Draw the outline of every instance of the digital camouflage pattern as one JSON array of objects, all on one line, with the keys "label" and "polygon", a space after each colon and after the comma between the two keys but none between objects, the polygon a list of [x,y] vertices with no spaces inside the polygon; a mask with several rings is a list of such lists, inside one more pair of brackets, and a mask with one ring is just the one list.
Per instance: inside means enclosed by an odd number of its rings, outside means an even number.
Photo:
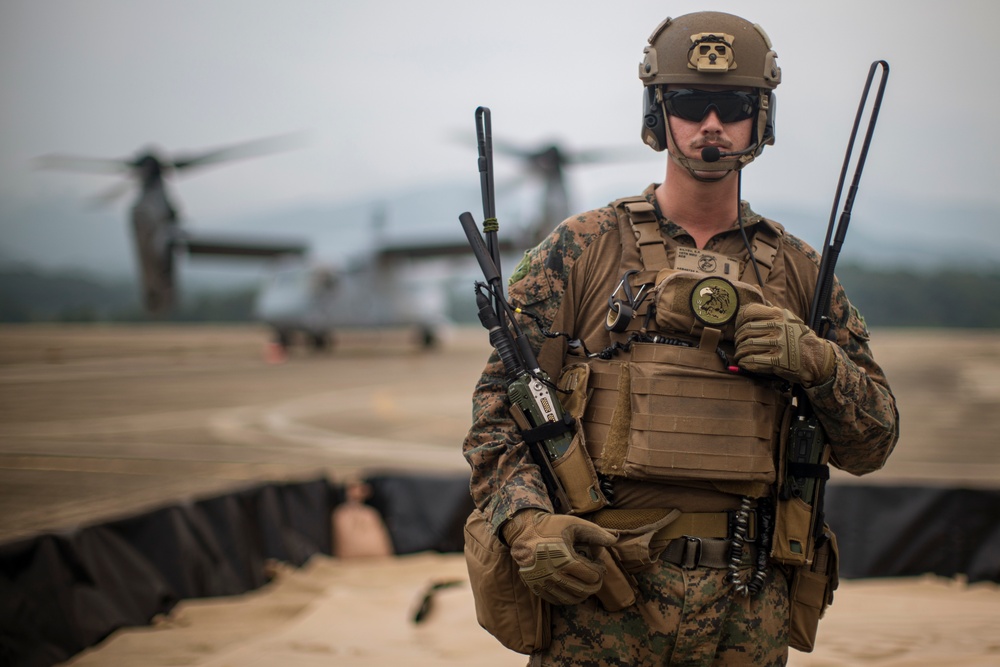
[{"label": "digital camouflage pattern", "polygon": [[[640,603],[616,614],[607,612],[591,597],[579,605],[553,608],[553,645],[546,652],[532,656],[533,665],[662,665],[784,664],[787,654],[788,585],[780,570],[771,569],[767,588],[755,598],[735,595],[720,569],[685,570],[660,562],[650,571],[639,573]],[[610,205],[565,220],[537,247],[529,251],[512,274],[509,301],[540,316],[548,328],[580,339],[590,352],[600,351],[611,343],[604,325],[610,296],[620,280],[621,245],[616,211]],[[805,390],[832,443],[832,464],[858,476],[881,468],[898,440],[898,413],[884,373],[871,356],[868,328],[838,282],[834,284],[830,313],[837,344],[834,376],[828,382]],[[496,532],[515,512],[529,507],[553,511],[541,477],[509,414],[502,365],[494,352],[473,394],[473,423],[462,448],[471,468],[472,498]],[[767,298],[807,321],[819,265],[819,254],[802,241],[756,213],[744,201],[742,211],[748,236],[761,230],[780,235],[780,247],[764,289]],[[568,354],[565,338],[547,339],[530,319],[521,315],[518,320],[538,353],[542,368],[556,378]],[[738,226],[714,236],[703,248],[734,258],[747,255]],[[660,230],[668,245],[696,246],[684,228],[660,217]],[[719,511],[713,508],[677,506],[681,511]],[[642,193],[655,206],[653,185]],[[669,479],[654,486],[670,488]]]},{"label": "digital camouflage pattern", "polygon": [[747,597],[732,594],[732,586],[725,581],[725,571],[705,568],[686,570],[663,562],[649,572],[636,574],[642,602],[618,612],[608,613],[593,597],[578,605],[552,607],[552,644],[545,650],[532,655],[528,665],[543,667],[650,667],[664,665],[719,667],[726,665],[765,667],[785,664],[788,652],[788,591],[785,576],[776,568],[771,568],[764,587],[757,596]]},{"label": "digital camouflage pattern", "polygon": [[[536,314],[553,329],[579,337],[591,352],[605,348],[611,342],[604,327],[608,297],[619,281],[618,267],[621,251],[616,213],[607,206],[565,220],[537,247],[527,252],[512,276],[508,294],[511,302]],[[871,337],[864,319],[850,303],[839,281],[835,281],[829,313],[838,344],[835,374],[828,382],[805,390],[831,441],[833,465],[860,476],[881,468],[898,440],[898,413],[884,373],[873,358],[868,342]],[[509,415],[502,366],[494,352],[473,394],[473,423],[462,448],[472,470],[471,489],[473,499],[495,529],[521,508],[552,509],[539,473]],[[781,248],[768,284],[784,273],[785,293],[780,304],[807,321],[820,260],[818,252],[788,232],[781,234]],[[519,321],[539,355],[543,368],[555,377],[559,373],[566,350],[564,339],[547,341],[534,323],[522,315]],[[704,249],[732,256],[745,255],[739,229],[735,227],[712,238]],[[661,219],[661,233],[676,243],[694,247],[693,239],[676,223]],[[760,224],[773,224],[758,215],[744,202],[743,213],[748,235]],[[653,184],[642,193],[655,205]]]}]

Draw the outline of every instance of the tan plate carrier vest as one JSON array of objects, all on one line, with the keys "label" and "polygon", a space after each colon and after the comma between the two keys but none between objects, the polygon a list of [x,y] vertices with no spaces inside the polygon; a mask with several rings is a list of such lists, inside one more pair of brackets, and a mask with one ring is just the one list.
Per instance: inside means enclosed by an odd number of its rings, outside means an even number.
[{"label": "tan plate carrier vest", "polygon": [[[775,461],[781,425],[789,401],[775,383],[762,382],[731,371],[724,355],[732,352],[733,322],[715,328],[701,324],[689,304],[693,284],[709,275],[725,276],[734,287],[740,302],[783,302],[786,288],[783,270],[774,270],[783,228],[772,222],[758,224],[752,247],[764,285],[759,288],[748,255],[736,258],[678,245],[661,233],[655,208],[642,196],[614,201],[622,244],[620,275],[635,271],[629,278],[633,295],[643,288],[652,291],[639,305],[625,332],[610,332],[612,341],[624,344],[634,332],[690,341],[691,346],[636,341],[609,360],[595,358],[565,366],[563,378],[572,377],[574,367],[586,376],[587,397],[581,420],[588,451],[598,472],[639,480],[709,483],[721,491],[761,498],[775,481]],[[655,316],[647,318],[651,304],[655,304]]]}]

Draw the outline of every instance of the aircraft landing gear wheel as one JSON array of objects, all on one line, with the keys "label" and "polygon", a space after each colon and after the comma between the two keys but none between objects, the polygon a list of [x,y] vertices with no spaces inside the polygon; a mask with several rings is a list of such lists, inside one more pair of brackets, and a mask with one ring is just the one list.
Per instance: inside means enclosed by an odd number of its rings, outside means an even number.
[{"label": "aircraft landing gear wheel", "polygon": [[319,352],[328,351],[332,346],[332,336],[328,333],[317,333],[311,335],[311,345],[314,351]]},{"label": "aircraft landing gear wheel", "polygon": [[421,327],[418,333],[420,346],[426,350],[436,348],[438,341],[433,329],[429,327]]}]

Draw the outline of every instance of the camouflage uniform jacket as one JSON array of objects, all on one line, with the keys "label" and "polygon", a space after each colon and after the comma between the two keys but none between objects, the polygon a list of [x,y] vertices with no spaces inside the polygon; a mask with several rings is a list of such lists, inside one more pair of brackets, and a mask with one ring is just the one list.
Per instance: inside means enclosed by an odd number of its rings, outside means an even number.
[{"label": "camouflage uniform jacket", "polygon": [[[608,297],[618,284],[621,249],[619,227],[614,209],[608,206],[567,219],[525,257],[510,278],[509,301],[538,315],[552,329],[581,339],[589,351],[602,350],[611,343],[604,325],[608,309]],[[898,412],[884,373],[874,360],[868,345],[869,334],[865,321],[848,300],[839,282],[835,282],[831,303],[831,317],[839,346],[834,377],[826,383],[805,390],[831,441],[833,465],[859,476],[882,467],[898,439]],[[473,499],[496,530],[520,508],[552,509],[541,476],[509,415],[502,365],[494,352],[488,363],[473,395],[473,423],[462,448],[472,471],[471,488]],[[807,321],[819,265],[819,253],[794,236],[784,232],[771,276],[783,270],[786,290],[783,306]],[[557,378],[567,350],[563,338],[546,340],[537,325],[523,317],[519,321],[539,355],[542,368]],[[704,249],[739,257],[745,252],[739,228],[734,227],[711,238]],[[694,247],[694,241],[679,225],[660,217],[661,234],[679,244]],[[742,203],[746,231],[751,236],[759,225],[773,225]],[[655,207],[652,184],[643,193]]]}]

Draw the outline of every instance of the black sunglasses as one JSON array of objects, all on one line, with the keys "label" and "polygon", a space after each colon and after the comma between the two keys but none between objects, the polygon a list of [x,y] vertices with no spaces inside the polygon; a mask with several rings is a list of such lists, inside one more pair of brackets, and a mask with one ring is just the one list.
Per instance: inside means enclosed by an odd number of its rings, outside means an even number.
[{"label": "black sunglasses", "polygon": [[693,122],[700,122],[707,116],[710,110],[714,108],[721,122],[730,123],[754,117],[758,104],[758,95],[741,91],[720,91],[716,92],[691,89],[680,89],[664,92],[664,103],[668,114]]}]

